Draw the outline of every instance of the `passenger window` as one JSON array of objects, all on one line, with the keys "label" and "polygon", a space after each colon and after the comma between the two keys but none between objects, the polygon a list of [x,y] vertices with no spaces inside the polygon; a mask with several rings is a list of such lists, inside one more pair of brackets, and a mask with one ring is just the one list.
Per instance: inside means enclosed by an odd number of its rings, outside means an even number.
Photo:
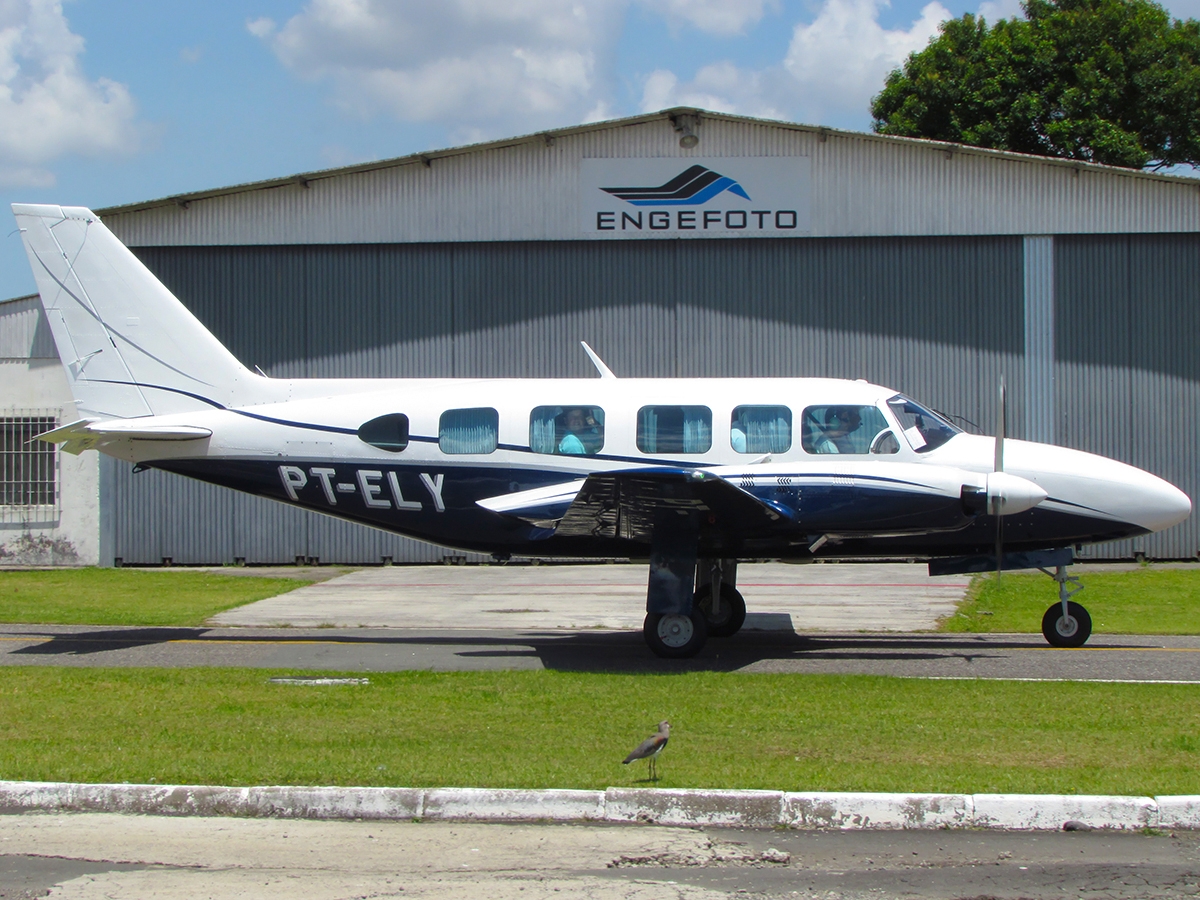
[{"label": "passenger window", "polygon": [[394,413],[381,416],[364,423],[358,430],[358,436],[362,441],[380,449],[391,452],[400,452],[407,448],[409,437],[409,418],[403,414]]},{"label": "passenger window", "polygon": [[638,449],[643,452],[656,454],[669,453],[705,453],[712,448],[712,411],[706,406],[646,406],[639,411],[636,441]]},{"label": "passenger window", "polygon": [[739,406],[733,410],[730,431],[730,443],[735,452],[753,454],[784,453],[792,447],[792,414],[790,408],[783,406]]},{"label": "passenger window", "polygon": [[818,454],[868,454],[877,435],[888,429],[888,423],[881,411],[874,406],[845,405],[807,407],[802,416],[802,446],[806,452]]},{"label": "passenger window", "polygon": [[600,407],[552,405],[534,408],[530,416],[530,450],[536,453],[570,455],[596,455],[604,446],[604,411]]},{"label": "passenger window", "polygon": [[445,454],[486,454],[494,452],[498,443],[498,411],[492,408],[450,409],[441,415],[439,423],[439,449]]}]

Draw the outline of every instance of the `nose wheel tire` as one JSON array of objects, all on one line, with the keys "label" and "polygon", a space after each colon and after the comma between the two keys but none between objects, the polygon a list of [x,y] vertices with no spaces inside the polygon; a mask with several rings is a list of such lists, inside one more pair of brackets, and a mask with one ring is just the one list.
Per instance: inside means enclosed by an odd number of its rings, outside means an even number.
[{"label": "nose wheel tire", "polygon": [[1068,616],[1063,616],[1061,602],[1056,602],[1046,612],[1042,621],[1042,633],[1050,645],[1057,647],[1071,648],[1083,646],[1090,636],[1092,628],[1090,616],[1083,606],[1074,602],[1068,602]]},{"label": "nose wheel tire", "polygon": [[643,631],[644,639],[651,650],[658,656],[664,658],[686,658],[694,656],[702,649],[706,641],[708,634],[705,618],[698,608],[694,607],[691,615],[648,613],[644,621]]},{"label": "nose wheel tire", "polygon": [[695,593],[694,604],[703,614],[707,627],[708,637],[728,637],[737,633],[743,626],[746,615],[746,605],[743,597],[732,585],[721,583],[719,612],[714,616],[712,610],[712,584],[702,585]]}]

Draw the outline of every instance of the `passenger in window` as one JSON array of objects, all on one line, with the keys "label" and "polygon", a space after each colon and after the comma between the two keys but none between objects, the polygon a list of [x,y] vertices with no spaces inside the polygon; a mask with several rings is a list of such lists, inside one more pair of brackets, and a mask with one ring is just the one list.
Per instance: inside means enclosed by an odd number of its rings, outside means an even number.
[{"label": "passenger in window", "polygon": [[747,440],[744,422],[740,420],[732,425],[730,431],[730,441],[732,449],[739,453],[746,453]]},{"label": "passenger in window", "polygon": [[857,408],[832,406],[825,411],[823,431],[814,442],[813,450],[817,453],[853,453],[857,452],[849,436],[861,427],[861,416]]},{"label": "passenger in window", "polygon": [[564,414],[564,427],[566,432],[558,444],[558,453],[568,455],[591,455],[600,444],[595,421],[581,408],[570,408]]}]

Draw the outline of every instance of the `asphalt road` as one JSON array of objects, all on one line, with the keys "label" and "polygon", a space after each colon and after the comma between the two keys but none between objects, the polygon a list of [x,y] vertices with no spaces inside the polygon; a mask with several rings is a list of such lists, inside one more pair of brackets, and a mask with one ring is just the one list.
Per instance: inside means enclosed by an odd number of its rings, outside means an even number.
[{"label": "asphalt road", "polygon": [[419,670],[553,669],[563,671],[629,672],[716,671],[900,675],[910,677],[1200,682],[1200,637],[1096,636],[1081,650],[1051,649],[1039,635],[972,635],[869,633],[801,635],[782,631],[744,631],[731,639],[713,639],[695,659],[668,661],[651,656],[639,632],[590,630],[430,630],[386,628],[164,628],[0,625],[0,665],[111,666],[241,666],[309,672],[373,672]]},{"label": "asphalt road", "polygon": [[357,897],[454,898],[485,896],[495,900],[544,900],[567,897],[597,900],[714,900],[731,897],[849,900],[892,898],[1194,898],[1200,890],[1200,836],[1193,834],[906,832],[805,832],[580,825],[570,826],[173,818],[81,814],[0,816],[0,898],[51,896],[76,900],[275,897],[320,900]]}]

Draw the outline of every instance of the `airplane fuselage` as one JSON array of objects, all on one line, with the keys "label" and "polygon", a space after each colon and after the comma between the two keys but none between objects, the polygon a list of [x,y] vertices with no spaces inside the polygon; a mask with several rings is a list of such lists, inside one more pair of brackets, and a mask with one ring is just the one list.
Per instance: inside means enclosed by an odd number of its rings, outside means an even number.
[{"label": "airplane fuselage", "polygon": [[[989,551],[995,541],[995,517],[963,507],[963,485],[981,485],[993,466],[994,439],[957,432],[933,449],[918,446],[888,401],[897,393],[872,384],[828,379],[597,379],[262,380],[261,391],[280,401],[153,417],[153,423],[198,426],[213,433],[203,440],[129,440],[106,446],[104,451],[128,460],[448,546],[502,555],[645,556],[640,540],[611,528],[564,534],[527,514],[515,516],[479,505],[481,501],[582,481],[591,473],[652,469],[698,470],[726,480],[779,511],[779,518],[734,535],[701,517],[702,554],[810,559],[810,545],[828,535],[815,556],[965,556]],[[1170,485],[1138,469],[1084,452],[1009,439],[1005,445],[1005,471],[1040,486],[1049,496],[1031,509],[1005,516],[1005,546],[1011,550],[1041,549],[1125,538],[1151,531],[1190,507],[1187,498]],[[878,412],[869,428],[879,430],[836,452],[816,452],[813,420],[832,408]],[[598,445],[565,453],[550,421],[581,409],[602,432]],[[647,413],[690,415],[707,433],[694,440],[647,440]],[[363,424],[390,414],[407,417],[407,439],[403,449],[382,449],[359,437]],[[758,446],[745,447],[736,429],[746,410],[769,412],[780,433],[759,435]],[[481,446],[464,445],[446,421],[457,416],[486,430]],[[884,452],[872,452],[871,444],[886,430],[892,433]]]}]

